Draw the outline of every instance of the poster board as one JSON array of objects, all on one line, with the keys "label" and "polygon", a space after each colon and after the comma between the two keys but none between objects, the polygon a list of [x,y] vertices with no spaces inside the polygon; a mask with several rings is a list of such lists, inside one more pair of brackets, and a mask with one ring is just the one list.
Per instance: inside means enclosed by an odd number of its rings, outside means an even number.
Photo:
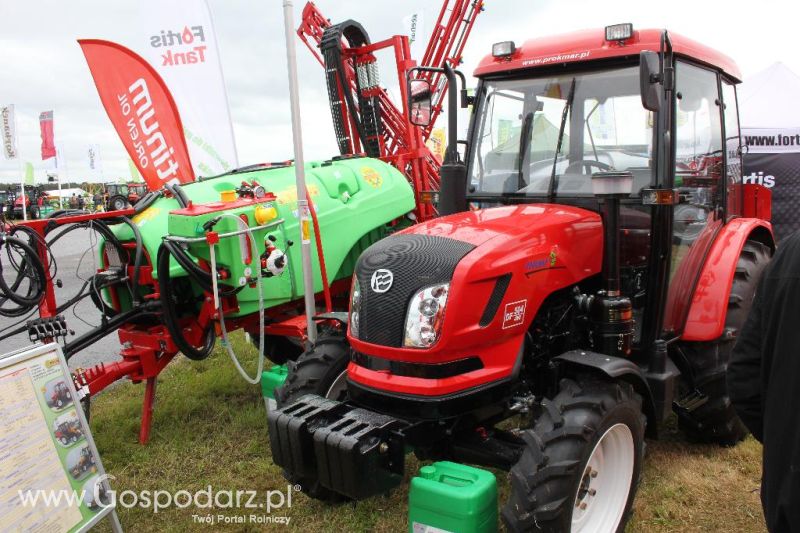
[{"label": "poster board", "polygon": [[0,356],[0,488],[0,533],[10,531],[84,532],[111,513],[113,531],[121,531],[114,507],[109,504],[110,487],[60,346],[55,343],[35,346]]}]

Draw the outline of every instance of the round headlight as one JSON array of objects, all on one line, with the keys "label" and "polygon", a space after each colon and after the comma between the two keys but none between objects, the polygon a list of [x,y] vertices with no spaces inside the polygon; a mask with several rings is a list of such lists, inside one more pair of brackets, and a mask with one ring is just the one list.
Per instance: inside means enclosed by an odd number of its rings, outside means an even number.
[{"label": "round headlight", "polygon": [[426,298],[420,302],[419,306],[419,310],[421,314],[427,317],[431,317],[435,316],[439,309],[439,304],[437,300],[433,298]]}]

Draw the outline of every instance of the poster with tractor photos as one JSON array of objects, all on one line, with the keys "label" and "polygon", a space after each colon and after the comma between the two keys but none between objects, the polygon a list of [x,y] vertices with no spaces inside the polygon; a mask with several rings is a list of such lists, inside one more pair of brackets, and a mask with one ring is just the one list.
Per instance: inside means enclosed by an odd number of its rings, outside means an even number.
[{"label": "poster with tractor photos", "polygon": [[74,532],[87,530],[114,509],[108,502],[109,488],[94,444],[68,369],[58,346],[51,343],[0,356],[0,427],[4,428],[0,436],[0,528],[0,533],[8,531],[37,531]]}]

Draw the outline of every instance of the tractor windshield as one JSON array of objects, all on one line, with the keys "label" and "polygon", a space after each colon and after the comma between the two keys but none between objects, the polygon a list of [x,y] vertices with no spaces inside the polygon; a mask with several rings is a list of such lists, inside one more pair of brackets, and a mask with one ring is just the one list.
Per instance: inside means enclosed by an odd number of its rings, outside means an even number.
[{"label": "tractor windshield", "polygon": [[480,94],[474,132],[474,145],[471,151],[470,193],[480,196],[588,196],[592,194],[591,173],[611,170],[632,172],[635,178],[633,191],[636,196],[641,189],[650,185],[652,176],[653,114],[641,106],[638,66],[586,73],[576,73],[537,78],[494,80],[485,80]]}]

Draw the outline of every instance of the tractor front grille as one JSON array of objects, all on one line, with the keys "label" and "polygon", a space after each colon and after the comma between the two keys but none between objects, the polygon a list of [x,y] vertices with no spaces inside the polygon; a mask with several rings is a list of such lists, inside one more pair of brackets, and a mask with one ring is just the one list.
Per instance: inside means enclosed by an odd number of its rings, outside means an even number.
[{"label": "tractor front grille", "polygon": [[[444,237],[400,234],[388,237],[372,245],[360,257],[356,266],[356,272],[361,290],[361,302],[359,339],[370,343],[392,347],[402,347],[408,302],[420,289],[433,285],[450,281],[456,266],[465,255],[475,248],[472,244]],[[391,287],[385,292],[375,292],[371,286],[372,274],[381,269],[391,271],[392,279]]]}]

